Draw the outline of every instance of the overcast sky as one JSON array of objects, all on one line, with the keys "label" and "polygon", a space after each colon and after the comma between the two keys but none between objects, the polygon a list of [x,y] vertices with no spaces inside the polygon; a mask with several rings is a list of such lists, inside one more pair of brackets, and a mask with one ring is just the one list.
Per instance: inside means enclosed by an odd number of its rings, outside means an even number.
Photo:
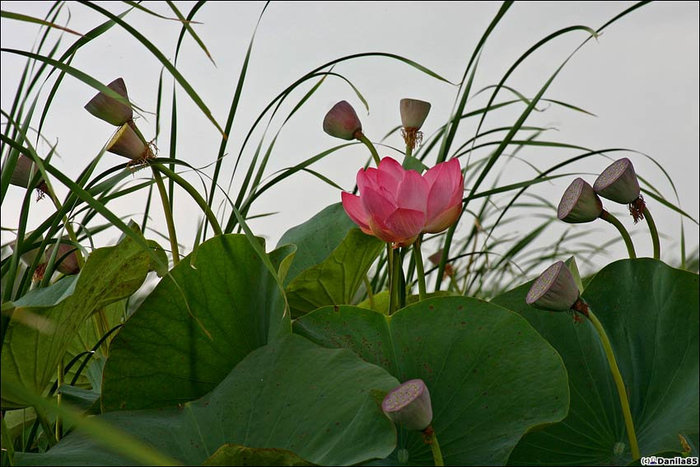
[{"label": "overcast sky", "polygon": [[[644,6],[607,29],[597,41],[590,41],[564,68],[545,96],[573,104],[594,113],[595,117],[552,106],[528,119],[528,124],[557,127],[542,138],[593,148],[628,148],[647,154],[659,162],[674,180],[683,209],[698,219],[698,2],[660,2]],[[226,187],[243,138],[260,112],[279,92],[307,72],[335,58],[359,52],[389,52],[414,60],[453,82],[459,82],[474,47],[500,6],[497,2],[282,2],[269,4],[257,32],[240,107],[228,145],[222,181]],[[359,113],[366,135],[376,142],[399,123],[398,103],[403,96],[431,101],[433,107],[423,129],[427,137],[448,119],[458,90],[401,63],[383,58],[366,58],[339,64],[334,70],[349,79],[363,94],[371,108],[368,114],[348,84],[331,77],[281,131],[266,175],[298,163],[341,142],[326,135],[320,126],[325,113],[337,101],[348,100]],[[246,50],[264,3],[257,2],[214,2],[203,7],[197,15],[195,29],[217,62],[214,66],[190,37],[186,38],[177,67],[192,84],[223,127]],[[473,89],[496,84],[516,59],[538,40],[563,27],[580,24],[596,29],[633,3],[629,2],[530,2],[514,4],[488,41],[480,61]],[[74,177],[96,156],[115,129],[90,115],[82,108],[96,91],[68,76],[58,90],[42,134],[57,145],[61,159],[55,165]],[[153,113],[161,65],[142,45],[116,26],[78,53],[71,65],[107,83],[123,76],[133,102]],[[282,233],[340,198],[340,192],[308,174],[297,174],[260,198],[251,214],[279,211],[278,215],[250,222],[256,234],[266,236],[273,247]],[[213,163],[220,143],[218,132],[182,91],[178,90],[178,157],[197,167]],[[533,96],[561,63],[585,38],[585,32],[572,32],[533,54],[506,83],[527,96]],[[348,191],[354,184],[355,174],[369,154],[360,145],[336,153],[314,167]],[[125,18],[172,59],[180,25],[134,10]],[[37,26],[2,18],[1,47],[29,50],[36,38]],[[648,204],[663,234],[664,259],[674,259],[673,242],[679,238],[679,216],[651,200]],[[9,111],[25,60],[9,53],[2,53],[2,110]],[[190,248],[200,213],[180,194],[175,201],[175,219],[181,242]],[[60,21],[75,30],[84,34],[105,19],[84,5],[70,2]],[[616,154],[631,157],[637,171],[675,204],[675,194],[659,169],[642,155],[631,153]],[[581,152],[530,148],[518,155],[543,169]],[[2,227],[16,227],[22,190],[12,186],[2,206]],[[157,143],[163,155],[168,154],[171,80],[166,80],[161,133]],[[44,17],[50,2],[2,2],[2,10]],[[591,183],[610,162],[601,157],[570,167]],[[133,214],[140,220],[143,198],[133,197],[108,205],[121,215]],[[634,226],[628,216],[622,220],[633,231],[639,255],[652,253],[645,226]],[[512,162],[501,183],[525,180],[536,174],[524,163]],[[518,113],[496,111],[485,121],[486,129],[514,123]],[[571,179],[565,179],[536,191],[556,203]],[[34,205],[29,229],[38,225],[52,208],[46,199]],[[307,87],[297,92],[271,126],[268,142]],[[136,122],[148,139],[155,135],[155,116],[147,114]],[[698,245],[698,227],[691,222],[685,222],[689,246]],[[143,5],[166,16],[174,16],[165,3],[145,1]],[[107,153],[101,162],[100,171],[125,160]],[[125,10],[127,5],[111,2],[97,2],[114,13]],[[465,122],[462,142],[475,133],[476,121]],[[486,104],[486,95],[470,100],[469,110]],[[158,208],[152,210],[155,225],[165,232]],[[247,162],[262,134],[258,133],[244,156]],[[401,136],[395,135],[385,143],[401,148]],[[598,227],[607,240],[615,233],[606,225]],[[76,37],[65,33],[61,47],[66,48]],[[194,3],[176,1],[185,15]],[[241,177],[237,175],[229,195],[236,196]],[[624,257],[622,244],[611,257]],[[380,154],[398,156],[393,150],[382,148]],[[609,206],[611,211],[624,214],[624,207]],[[113,241],[119,234],[113,231],[104,241]],[[13,237],[3,231],[3,243]],[[40,154],[46,155],[47,146],[40,146]],[[148,175],[137,171],[134,180]]]}]

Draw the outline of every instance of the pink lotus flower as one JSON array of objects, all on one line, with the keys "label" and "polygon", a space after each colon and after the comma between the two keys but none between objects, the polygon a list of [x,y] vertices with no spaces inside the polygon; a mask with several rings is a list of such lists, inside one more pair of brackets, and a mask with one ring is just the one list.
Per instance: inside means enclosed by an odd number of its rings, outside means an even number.
[{"label": "pink lotus flower", "polygon": [[366,233],[377,237],[384,241],[393,243],[395,247],[411,245],[421,233],[437,233],[454,224],[460,215],[463,189],[463,178],[459,162],[455,159],[437,165],[429,170],[422,176],[414,170],[405,170],[396,160],[386,156],[380,163],[378,168],[361,169],[356,176],[360,197],[343,191],[342,196],[343,207],[350,218]]}]

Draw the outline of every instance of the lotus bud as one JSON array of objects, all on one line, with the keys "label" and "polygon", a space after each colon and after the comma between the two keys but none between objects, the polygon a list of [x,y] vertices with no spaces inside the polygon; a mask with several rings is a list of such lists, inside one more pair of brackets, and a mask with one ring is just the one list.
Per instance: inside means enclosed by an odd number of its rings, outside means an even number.
[{"label": "lotus bud", "polygon": [[402,133],[406,146],[412,150],[422,141],[422,134],[419,130],[423,124],[431,108],[431,104],[422,100],[404,98],[400,102],[400,110],[402,125]]},{"label": "lotus bud", "polygon": [[340,101],[332,107],[325,117],[323,123],[323,130],[331,136],[347,140],[352,140],[357,138],[357,132],[362,132],[362,125],[353,107],[346,101]]},{"label": "lotus bud", "polygon": [[[15,167],[10,178],[10,184],[22,187],[27,188],[31,179],[39,168],[37,166],[32,159],[21,153],[17,159]],[[48,187],[43,179],[38,182],[36,188],[39,193],[39,197],[48,192]]]},{"label": "lotus bud", "polygon": [[431,424],[433,415],[429,391],[423,380],[419,379],[414,379],[405,382],[387,394],[382,403],[382,409],[384,413],[396,423],[401,425],[410,430],[417,430],[421,431],[427,428]]},{"label": "lotus bud", "polygon": [[552,311],[565,311],[570,309],[576,304],[579,299],[579,290],[571,273],[563,261],[559,261],[547,268],[535,281],[531,287],[526,297],[526,303],[537,308]]},{"label": "lotus bud", "polygon": [[592,221],[599,217],[603,211],[602,202],[590,185],[581,178],[576,178],[569,186],[564,193],[558,207],[558,218],[569,223],[583,223]]},{"label": "lotus bud", "polygon": [[[96,117],[116,126],[120,126],[132,120],[133,118],[133,111],[131,107],[102,92],[100,92],[89,101],[85,106],[86,110]],[[128,100],[127,90],[124,82],[122,78],[118,78],[106,86]]]},{"label": "lotus bud", "polygon": [[[77,274],[80,270],[77,255],[77,248],[71,244],[61,242],[58,246],[58,250],[56,254],[55,261],[56,269],[60,272],[66,275],[70,275]],[[47,247],[46,257],[50,258],[52,256],[55,243]]]},{"label": "lotus bud", "polygon": [[154,157],[153,153],[146,143],[141,138],[128,123],[124,123],[119,129],[108,144],[106,149],[107,151],[133,160],[137,162],[143,161]]},{"label": "lotus bud", "polygon": [[634,219],[635,223],[642,218],[645,204],[640,194],[640,188],[634,168],[631,161],[627,158],[623,158],[616,161],[606,168],[595,181],[593,188],[598,195],[621,204],[629,204],[630,212]]}]

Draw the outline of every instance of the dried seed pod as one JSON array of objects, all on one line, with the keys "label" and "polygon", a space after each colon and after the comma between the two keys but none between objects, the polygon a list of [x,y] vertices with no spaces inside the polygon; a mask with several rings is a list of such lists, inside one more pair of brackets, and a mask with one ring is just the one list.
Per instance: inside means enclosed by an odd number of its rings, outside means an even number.
[{"label": "dried seed pod", "polygon": [[[133,111],[131,107],[102,92],[96,95],[83,107],[94,116],[116,126],[120,126],[132,120],[133,118]],[[124,82],[122,78],[117,78],[106,86],[128,100],[128,93]]]},{"label": "dried seed pod", "polygon": [[142,140],[128,123],[124,123],[119,129],[108,144],[106,150],[109,152],[137,161],[142,161],[154,157],[148,145]]},{"label": "dried seed pod", "polygon": [[400,100],[400,111],[402,126],[406,129],[415,129],[417,130],[421,128],[431,108],[431,104],[428,102],[415,99],[405,98]]}]

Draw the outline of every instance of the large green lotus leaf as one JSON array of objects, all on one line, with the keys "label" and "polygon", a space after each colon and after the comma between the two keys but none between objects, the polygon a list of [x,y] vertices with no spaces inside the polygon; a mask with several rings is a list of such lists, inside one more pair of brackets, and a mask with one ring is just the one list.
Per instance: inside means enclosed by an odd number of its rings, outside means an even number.
[{"label": "large green lotus leaf", "polygon": [[287,298],[294,317],[314,310],[320,307],[330,305],[349,304],[366,276],[367,272],[383,248],[384,243],[374,237],[365,234],[360,230],[355,228],[350,230],[337,248],[322,262],[299,273],[286,287]]},{"label": "large green lotus leaf", "polygon": [[200,245],[194,258],[190,255],[182,259],[157,286],[128,320],[112,342],[109,358],[105,365],[102,389],[103,410],[136,409],[161,407],[197,399],[213,389],[247,354],[279,335],[290,332],[290,316],[285,311],[284,298],[277,280],[267,268],[245,235],[231,234],[212,238]]},{"label": "large green lotus leaf", "polygon": [[204,461],[202,465],[211,466],[313,466],[314,464],[308,462],[292,452],[287,450],[268,448],[253,448],[227,443],[219,448],[214,454]]},{"label": "large green lotus leaf", "polygon": [[[18,383],[37,393],[42,393],[55,376],[57,368],[71,342],[88,317],[96,310],[130,295],[141,285],[149,269],[150,254],[129,237],[115,246],[96,249],[89,256],[76,282],[72,279],[61,280],[48,291],[25,297],[15,309],[2,345],[2,376]],[[21,402],[6,399],[3,394],[2,408],[22,407]],[[33,327],[23,324],[32,321],[39,325]],[[53,299],[57,304],[48,306]]]},{"label": "large green lotus leaf", "polygon": [[301,272],[321,263],[336,249],[346,236],[349,230],[356,226],[345,213],[341,203],[336,203],[327,207],[303,223],[290,229],[282,235],[276,247],[288,244],[294,244],[297,248],[297,253],[284,282],[285,286]]},{"label": "large green lotus leaf", "polygon": [[[169,408],[110,412],[97,416],[187,465],[199,465],[226,443],[258,448],[270,448],[290,451],[311,463],[323,465],[349,465],[387,456],[394,449],[396,433],[391,422],[381,411],[379,403],[384,394],[398,384],[397,380],[381,368],[363,361],[350,351],[323,348],[297,335],[288,335],[254,351],[244,358],[212,392],[196,401]],[[76,430],[44,454],[17,453],[16,459],[20,465],[129,465],[131,460],[96,444],[87,435]]]},{"label": "large green lotus leaf", "polygon": [[[537,426],[562,420],[566,415],[569,399],[566,372],[561,359],[550,345],[520,316],[502,308],[476,299],[461,297],[440,297],[426,300],[402,309],[390,317],[373,311],[351,306],[324,307],[294,321],[294,331],[324,346],[350,348],[366,361],[378,364],[402,381],[417,378],[423,379],[430,390],[434,416],[433,423],[446,463],[456,465],[481,465],[504,464],[513,448],[524,433]],[[420,433],[399,431],[398,448],[384,463],[391,464],[432,465],[433,461],[429,446],[425,445]]]},{"label": "large green lotus leaf", "polygon": [[[601,270],[585,289],[583,296],[603,325],[610,339],[616,359],[627,388],[641,455],[646,456],[663,451],[682,451],[678,434],[688,438],[698,431],[698,275],[672,268],[661,262],[647,259],[617,261]],[[496,298],[492,301],[518,312],[530,322],[559,352],[566,364],[572,396],[570,413],[563,422],[525,436],[511,456],[510,462],[514,464],[579,465],[584,464],[627,464],[632,460],[618,396],[600,341],[591,324],[574,322],[570,313],[535,310],[524,303],[530,284],[526,284]]]}]

